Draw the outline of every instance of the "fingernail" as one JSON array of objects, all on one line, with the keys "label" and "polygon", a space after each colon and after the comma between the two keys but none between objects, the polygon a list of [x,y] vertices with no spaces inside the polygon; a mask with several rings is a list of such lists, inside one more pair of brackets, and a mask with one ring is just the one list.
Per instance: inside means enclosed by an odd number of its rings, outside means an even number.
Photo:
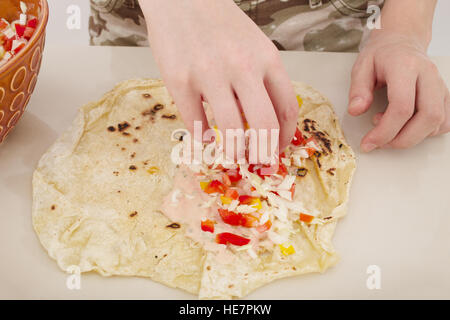
[{"label": "fingernail", "polygon": [[362,150],[367,153],[368,152],[370,152],[377,148],[377,145],[370,143],[366,143],[361,146]]}]

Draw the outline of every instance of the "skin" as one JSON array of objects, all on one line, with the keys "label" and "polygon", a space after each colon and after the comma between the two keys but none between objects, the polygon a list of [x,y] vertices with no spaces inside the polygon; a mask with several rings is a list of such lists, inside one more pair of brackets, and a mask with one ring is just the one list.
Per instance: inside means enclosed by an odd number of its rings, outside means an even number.
[{"label": "skin", "polygon": [[438,70],[428,57],[426,52],[430,41],[433,17],[436,0],[387,0],[381,14],[382,28],[372,32],[366,45],[360,54],[353,68],[348,110],[351,115],[358,116],[369,110],[373,100],[373,90],[387,85],[388,99],[389,103],[385,112],[376,114],[373,120],[374,128],[365,135],[361,142],[362,151],[369,152],[377,148],[407,148],[417,145],[427,137],[450,132],[450,98],[449,91],[441,77]]},{"label": "skin", "polygon": [[256,129],[280,129],[280,142],[281,149],[288,145],[295,131],[298,107],[293,87],[276,48],[252,20],[230,0],[213,1],[209,0],[145,0],[140,3],[148,24],[149,39],[156,60],[168,89],[179,109],[187,128],[192,132],[194,120],[203,121],[203,128],[208,128],[202,104],[203,99],[211,105],[218,128],[224,133],[226,129],[244,129],[243,112],[250,127]]},{"label": "skin", "polygon": [[[223,133],[227,129],[244,128],[243,112],[251,129],[280,129],[279,149],[288,145],[295,132],[298,108],[294,91],[276,48],[251,19],[230,0],[213,1],[209,0],[139,0],[146,19],[151,47],[167,87],[179,109],[187,128],[192,131],[194,120],[202,121],[204,129],[208,127],[201,101],[207,101],[211,106],[219,128]],[[372,103],[374,89],[387,85],[389,105],[384,113],[376,115],[374,119],[375,127],[362,139],[361,148],[367,152],[384,147],[403,148],[414,146],[429,136],[446,133],[450,130],[450,103],[449,92],[437,69],[427,56],[426,51],[431,38],[431,29],[436,0],[386,0],[382,15],[382,30],[373,30],[367,44],[361,52],[353,68],[348,112],[356,117],[367,111]]]}]

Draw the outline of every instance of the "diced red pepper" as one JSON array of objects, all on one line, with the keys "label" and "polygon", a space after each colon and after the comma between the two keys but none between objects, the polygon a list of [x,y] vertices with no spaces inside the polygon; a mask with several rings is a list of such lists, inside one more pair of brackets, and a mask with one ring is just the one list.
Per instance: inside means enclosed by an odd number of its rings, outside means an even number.
[{"label": "diced red pepper", "polygon": [[27,26],[31,28],[34,28],[34,30],[37,26],[38,22],[37,18],[33,18],[29,20],[28,21]]},{"label": "diced red pepper", "polygon": [[240,181],[242,179],[242,175],[240,174],[239,169],[232,169],[227,171],[227,174],[231,182],[234,183]]},{"label": "diced red pepper", "polygon": [[296,146],[304,145],[305,143],[305,141],[301,132],[297,127],[296,130],[293,140],[292,139],[291,143]]},{"label": "diced red pepper", "polygon": [[237,200],[239,196],[238,191],[234,189],[227,189],[225,193],[225,197],[226,197],[230,198],[234,200]]},{"label": "diced red pepper", "polygon": [[25,47],[25,43],[20,43],[14,50],[14,54],[18,54],[19,53],[21,49]]},{"label": "diced red pepper", "polygon": [[295,191],[295,183],[293,183],[290,189],[291,194],[291,198],[294,199]]},{"label": "diced red pepper", "polygon": [[203,220],[205,221],[201,221],[201,228],[203,231],[208,232],[214,233],[214,221],[210,220]]},{"label": "diced red pepper", "polygon": [[22,37],[24,34],[26,27],[26,26],[18,24],[15,24],[16,34],[20,37]]},{"label": "diced red pepper", "polygon": [[34,33],[35,29],[30,27],[26,27],[26,28],[24,32],[23,37],[28,40],[30,40]]},{"label": "diced red pepper", "polygon": [[226,233],[221,233],[217,234],[216,239],[216,243],[223,244],[227,244],[229,243],[238,246],[242,246],[247,245],[250,241],[251,240],[231,233],[225,232]]},{"label": "diced red pepper", "polygon": [[5,43],[4,44],[4,48],[6,52],[11,51],[12,47],[12,44],[14,39],[13,38],[11,39],[7,39]]},{"label": "diced red pepper", "polygon": [[302,221],[306,223],[311,223],[314,218],[315,217],[307,214],[301,213],[300,214],[300,221]]},{"label": "diced red pepper", "polygon": [[280,176],[285,177],[288,173],[286,166],[282,163],[280,161],[279,166],[277,173],[277,174],[282,175]]},{"label": "diced red pepper", "polygon": [[219,208],[218,211],[222,219],[225,223],[230,225],[237,226],[241,225],[242,215],[234,212]]},{"label": "diced red pepper", "polygon": [[225,193],[227,189],[226,186],[219,181],[217,180],[212,180],[204,190],[204,192],[209,194],[214,193],[220,193],[224,194]]},{"label": "diced red pepper", "polygon": [[243,195],[239,196],[239,202],[242,204],[247,205],[251,204],[251,200],[252,201],[254,197],[247,195]]},{"label": "diced red pepper", "polygon": [[269,219],[267,222],[262,225],[257,226],[256,229],[259,233],[261,233],[266,231],[270,229],[272,225],[272,223]]},{"label": "diced red pepper", "polygon": [[257,226],[259,221],[258,218],[257,218],[250,214],[241,214],[241,219],[240,224],[245,227],[250,228],[255,227]]},{"label": "diced red pepper", "polygon": [[306,150],[309,156],[309,157],[313,156],[316,151],[316,149],[312,148],[307,148]]}]

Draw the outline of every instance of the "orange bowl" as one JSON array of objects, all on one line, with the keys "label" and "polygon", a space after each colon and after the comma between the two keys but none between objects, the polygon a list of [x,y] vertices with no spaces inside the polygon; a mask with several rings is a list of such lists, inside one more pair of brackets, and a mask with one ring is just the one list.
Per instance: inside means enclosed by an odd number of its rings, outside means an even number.
[{"label": "orange bowl", "polygon": [[[45,33],[49,12],[48,5],[46,0],[21,0],[30,6],[35,5],[37,9],[38,25],[32,37],[25,47],[16,55],[0,68],[0,144],[6,137],[16,124],[22,115],[30,99],[36,84],[38,75],[40,68],[45,41]],[[3,5],[0,9],[0,17],[5,17],[6,12],[1,12],[12,8]]]}]

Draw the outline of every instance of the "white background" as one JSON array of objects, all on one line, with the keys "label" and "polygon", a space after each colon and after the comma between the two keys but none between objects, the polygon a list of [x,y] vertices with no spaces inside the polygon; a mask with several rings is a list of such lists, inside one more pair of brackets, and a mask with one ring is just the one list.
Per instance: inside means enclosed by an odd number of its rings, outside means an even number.
[{"label": "white background", "polygon": [[[88,45],[89,41],[88,30],[89,8],[89,0],[48,0],[50,8],[50,17],[48,29],[48,39],[52,44],[56,43],[67,44],[84,44]],[[429,50],[430,55],[439,56],[450,56],[450,21],[449,17],[450,11],[450,0],[439,0],[435,16],[433,32],[433,38]],[[66,11],[69,5],[78,5],[81,10],[81,16],[82,20],[81,29],[77,30],[69,30],[66,26],[66,22],[68,15]]]}]

